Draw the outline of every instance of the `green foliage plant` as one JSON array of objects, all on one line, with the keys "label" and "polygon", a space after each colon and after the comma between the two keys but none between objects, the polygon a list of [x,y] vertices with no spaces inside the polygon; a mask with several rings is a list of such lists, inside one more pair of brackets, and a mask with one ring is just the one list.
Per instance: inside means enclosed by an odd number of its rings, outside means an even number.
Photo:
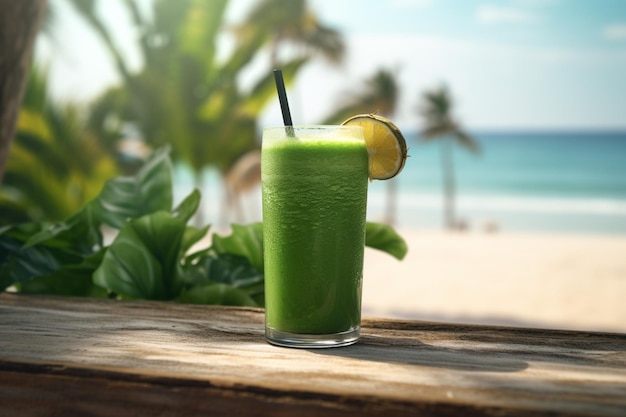
[{"label": "green foliage plant", "polygon": [[[201,247],[210,228],[187,225],[199,206],[201,197],[198,190],[194,190],[177,206],[173,208],[172,189],[172,166],[169,147],[163,147],[154,152],[137,174],[131,177],[119,177],[108,181],[99,195],[64,221],[54,223],[38,222],[21,223],[0,228],[0,289],[9,288],[18,292],[130,299],[164,300],[188,303],[257,306],[264,306],[263,246],[262,224],[232,225],[232,232],[226,236],[212,234],[209,247]],[[368,222],[366,230],[366,245],[384,251],[401,260],[407,252],[406,243],[390,226]],[[107,243],[102,229],[115,231]]]}]

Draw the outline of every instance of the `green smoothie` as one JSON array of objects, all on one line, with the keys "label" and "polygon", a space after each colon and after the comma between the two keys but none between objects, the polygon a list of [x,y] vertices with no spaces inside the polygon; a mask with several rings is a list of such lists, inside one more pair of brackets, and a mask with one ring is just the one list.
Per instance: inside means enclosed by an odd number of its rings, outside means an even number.
[{"label": "green smoothie", "polygon": [[295,129],[295,137],[285,137],[285,129],[269,128],[264,131],[262,157],[262,174],[266,315],[266,327],[283,332],[303,334],[334,334],[358,328],[360,324],[361,297],[368,173],[368,155],[360,128],[312,127]]}]

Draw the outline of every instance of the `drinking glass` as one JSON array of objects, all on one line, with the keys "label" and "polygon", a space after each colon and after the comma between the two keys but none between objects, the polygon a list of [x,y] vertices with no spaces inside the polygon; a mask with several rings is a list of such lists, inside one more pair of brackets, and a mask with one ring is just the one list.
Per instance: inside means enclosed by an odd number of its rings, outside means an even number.
[{"label": "drinking glass", "polygon": [[368,155],[361,127],[331,126],[266,127],[263,132],[262,153],[262,187],[265,287],[266,306],[265,317],[266,338],[270,343],[283,346],[308,348],[344,346],[357,342],[360,332],[362,276],[365,238],[365,225],[368,179]]}]

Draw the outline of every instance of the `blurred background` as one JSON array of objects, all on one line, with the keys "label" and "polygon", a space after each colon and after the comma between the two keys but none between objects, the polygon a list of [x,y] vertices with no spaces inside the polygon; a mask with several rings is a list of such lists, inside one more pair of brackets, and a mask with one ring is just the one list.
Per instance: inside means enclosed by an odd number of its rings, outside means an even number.
[{"label": "blurred background", "polygon": [[339,123],[352,113],[377,112],[393,119],[407,137],[411,156],[404,171],[396,180],[371,184],[368,218],[417,229],[503,230],[626,234],[626,3],[622,1],[546,0],[477,1],[411,0],[364,1],[294,0],[169,1],[165,0],[49,0],[42,30],[36,41],[34,62],[16,136],[0,192],[0,225],[30,219],[62,219],[95,195],[108,177],[133,172],[152,149],[169,142],[174,150],[178,200],[198,186],[204,195],[201,222],[225,227],[230,223],[261,220],[258,152],[261,127],[283,123],[270,74],[273,67],[284,68],[294,123]]},{"label": "blurred background", "polygon": [[409,254],[403,262],[366,251],[364,314],[427,319],[625,331],[626,318],[626,128],[626,2],[622,0],[465,0],[48,0],[44,21],[36,40],[34,57],[15,135],[0,188],[0,226],[28,220],[63,220],[97,195],[108,178],[134,173],[154,148],[171,145],[177,203],[195,187],[202,191],[202,206],[196,224],[213,224],[213,230],[228,230],[229,224],[261,221],[259,152],[262,127],[283,123],[271,69],[283,68],[294,124],[340,123],[353,114],[376,112],[392,119],[406,136],[410,156],[403,172],[393,180],[370,183],[367,219],[394,224],[409,243]]}]

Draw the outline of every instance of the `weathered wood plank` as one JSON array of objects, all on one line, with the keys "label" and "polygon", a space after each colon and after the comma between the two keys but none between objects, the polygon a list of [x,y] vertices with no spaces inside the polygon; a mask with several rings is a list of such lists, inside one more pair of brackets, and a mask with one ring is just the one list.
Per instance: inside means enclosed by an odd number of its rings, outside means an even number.
[{"label": "weathered wood plank", "polygon": [[363,340],[354,346],[327,350],[296,350],[271,346],[263,340],[263,313],[260,309],[199,306],[149,302],[124,302],[1,294],[0,301],[0,401],[4,411],[22,415],[71,414],[119,416],[145,414],[257,415],[270,412],[275,415],[408,415],[626,415],[626,335],[462,325],[375,319],[363,320]]}]

